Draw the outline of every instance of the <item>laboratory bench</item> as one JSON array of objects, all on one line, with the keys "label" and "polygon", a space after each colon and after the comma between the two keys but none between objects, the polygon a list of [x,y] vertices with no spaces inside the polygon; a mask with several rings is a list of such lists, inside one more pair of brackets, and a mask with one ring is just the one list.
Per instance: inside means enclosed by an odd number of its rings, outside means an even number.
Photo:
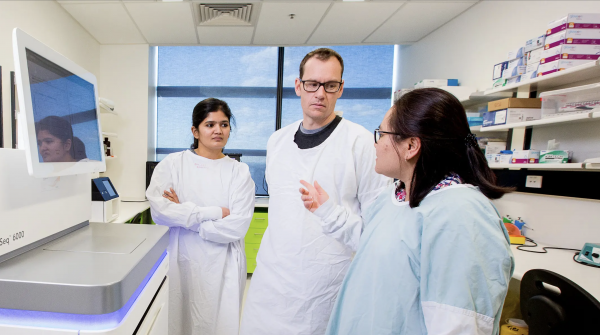
[{"label": "laboratory bench", "polygon": [[[534,253],[522,251],[517,249],[517,245],[511,245],[511,250],[513,253],[515,261],[515,269],[512,277],[520,281],[526,272],[533,269],[543,269],[551,271],[561,275],[572,281],[584,289],[598,300],[600,300],[600,268],[592,267],[577,263],[573,259],[574,251],[549,249],[547,253]],[[542,251],[542,247],[548,247],[550,246],[538,243],[538,247],[534,248],[525,248],[529,250]]]}]

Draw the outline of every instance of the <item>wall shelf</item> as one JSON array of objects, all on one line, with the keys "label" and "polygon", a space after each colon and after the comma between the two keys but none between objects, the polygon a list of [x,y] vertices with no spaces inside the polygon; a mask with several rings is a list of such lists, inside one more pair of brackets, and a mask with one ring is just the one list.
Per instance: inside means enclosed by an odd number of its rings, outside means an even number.
[{"label": "wall shelf", "polygon": [[600,60],[596,60],[566,70],[560,71],[544,76],[539,77],[526,81],[495,88],[485,91],[484,95],[490,95],[502,92],[516,92],[520,87],[530,85],[530,91],[546,91],[558,87],[582,81],[596,78],[600,78]]},{"label": "wall shelf", "polygon": [[492,101],[507,98],[511,98],[514,94],[511,92],[500,92],[493,94],[484,94],[486,92],[478,91],[472,93],[469,98],[460,101],[465,109],[475,106],[485,104]]},{"label": "wall shelf", "polygon": [[583,122],[600,121],[600,111],[593,112],[576,114],[575,114],[546,118],[538,120],[523,122],[509,124],[496,126],[482,127],[480,131],[483,132],[489,132],[512,129],[513,128],[539,127],[550,126],[561,123],[572,123]]},{"label": "wall shelf", "polygon": [[[484,131],[482,126],[471,126],[470,129],[472,133],[480,132],[484,132]],[[508,128],[505,128],[501,129],[493,130],[489,131],[489,130],[486,132],[508,132],[509,129]],[[485,128],[490,128],[488,127],[487,127]]]},{"label": "wall shelf", "polygon": [[[541,170],[546,170],[569,171],[583,171],[588,170],[585,165],[595,163],[567,163],[561,164],[559,163],[553,164],[506,164],[494,163],[496,164],[489,164],[490,169],[518,169]],[[598,166],[600,170],[600,164],[594,164]]]}]

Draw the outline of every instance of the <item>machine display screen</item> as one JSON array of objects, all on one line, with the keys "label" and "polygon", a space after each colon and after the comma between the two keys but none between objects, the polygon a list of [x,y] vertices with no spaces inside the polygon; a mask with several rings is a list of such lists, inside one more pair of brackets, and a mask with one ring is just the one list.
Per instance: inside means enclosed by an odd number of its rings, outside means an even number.
[{"label": "machine display screen", "polygon": [[101,161],[102,157],[96,107],[94,85],[34,52],[26,48],[26,54],[29,76],[39,162],[43,163],[58,162],[78,162]]},{"label": "machine display screen", "polygon": [[106,180],[104,180],[103,183],[106,188],[106,189],[111,197],[115,196],[116,195],[110,183]]}]

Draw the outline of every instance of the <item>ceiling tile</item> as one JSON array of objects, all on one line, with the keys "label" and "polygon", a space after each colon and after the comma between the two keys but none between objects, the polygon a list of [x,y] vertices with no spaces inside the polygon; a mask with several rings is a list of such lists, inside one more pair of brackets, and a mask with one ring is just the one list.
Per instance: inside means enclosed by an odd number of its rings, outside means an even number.
[{"label": "ceiling tile", "polygon": [[125,3],[126,8],[148,42],[152,44],[197,44],[198,42],[190,3],[182,2],[155,2],[153,3]]},{"label": "ceiling tile", "polygon": [[[319,22],[330,5],[327,1],[322,3],[316,2],[293,3],[285,2],[279,3],[263,2],[259,18],[257,25],[253,43],[260,45],[303,45]],[[290,19],[289,14],[295,14],[294,19]]]},{"label": "ceiling tile", "polygon": [[344,3],[335,3],[329,11],[317,29],[311,37],[309,41],[310,44],[351,44],[360,43],[387,19],[393,13],[404,3],[400,2],[385,2],[381,3],[367,2],[348,2]]},{"label": "ceiling tile", "polygon": [[475,2],[408,2],[399,11],[370,36],[364,41],[368,43],[411,43],[417,41],[457,16],[467,9],[475,4]]},{"label": "ceiling tile", "polygon": [[245,27],[203,26],[197,27],[200,44],[205,45],[251,45],[252,35],[254,31],[254,27]]},{"label": "ceiling tile", "polygon": [[134,44],[147,43],[129,15],[122,3],[117,3],[112,2],[108,3],[91,3],[87,4],[75,3],[61,3],[62,6],[101,44]]}]

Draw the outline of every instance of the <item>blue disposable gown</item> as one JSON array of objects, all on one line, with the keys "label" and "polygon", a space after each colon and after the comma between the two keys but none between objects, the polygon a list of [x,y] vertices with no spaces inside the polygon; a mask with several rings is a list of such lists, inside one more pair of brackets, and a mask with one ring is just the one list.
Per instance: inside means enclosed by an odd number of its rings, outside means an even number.
[{"label": "blue disposable gown", "polygon": [[343,283],[327,329],[327,334],[399,334],[406,335],[429,334],[498,334],[500,315],[514,266],[508,235],[492,203],[475,187],[468,185],[453,185],[431,193],[415,208],[410,208],[407,202],[401,203],[395,200],[393,185],[383,192],[365,214],[365,227],[356,256]]}]

